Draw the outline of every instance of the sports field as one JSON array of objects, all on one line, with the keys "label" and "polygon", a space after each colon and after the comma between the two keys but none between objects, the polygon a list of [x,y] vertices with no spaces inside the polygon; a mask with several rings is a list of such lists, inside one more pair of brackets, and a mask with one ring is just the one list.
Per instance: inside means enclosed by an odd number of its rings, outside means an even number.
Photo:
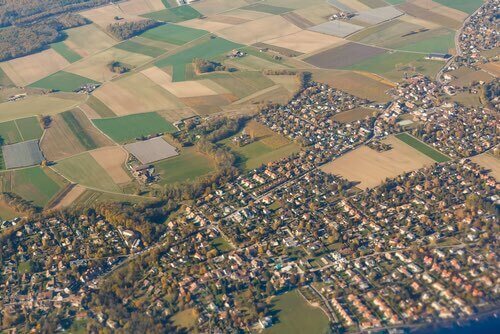
[{"label": "sports field", "polygon": [[67,182],[48,168],[34,167],[5,172],[0,175],[2,183],[2,190],[14,193],[33,203],[35,206],[43,207],[60,191]]},{"label": "sports field", "polygon": [[157,40],[163,42],[170,43],[176,45],[182,45],[201,37],[207,34],[207,32],[202,30],[190,28],[172,24],[166,24],[149,30],[140,35],[142,37],[148,38],[153,40]]},{"label": "sports field", "polygon": [[395,136],[402,141],[421,152],[432,159],[437,162],[445,162],[451,159],[430,146],[410,135],[406,133],[402,133]]},{"label": "sports field", "polygon": [[199,177],[207,174],[213,171],[213,162],[206,156],[197,152],[195,148],[189,148],[181,151],[180,155],[157,163],[154,165],[160,176],[159,185],[170,184],[178,182],[192,181]]},{"label": "sports field", "polygon": [[194,58],[200,58],[209,59],[228,52],[232,50],[242,47],[242,45],[220,38],[214,38],[179,52],[164,59],[160,60],[155,63],[156,66],[161,68],[170,66],[173,67],[172,76],[173,81],[183,81],[186,77],[186,65],[191,63]]},{"label": "sports field", "polygon": [[180,22],[200,17],[200,13],[189,5],[184,5],[176,7],[169,8],[154,12],[142,15],[144,17],[160,21],[169,22],[174,22],[172,23]]},{"label": "sports field", "polygon": [[278,296],[272,299],[272,308],[278,320],[277,323],[263,331],[264,334],[299,334],[306,333],[325,334],[329,332],[329,322],[328,318],[321,309],[312,306],[295,290]]},{"label": "sports field", "polygon": [[132,115],[119,117],[93,120],[95,125],[115,141],[121,143],[134,140],[135,138],[160,133],[169,133],[177,131],[175,127],[155,112]]},{"label": "sports field", "polygon": [[86,84],[94,84],[98,83],[98,82],[88,78],[72,73],[64,71],[60,71],[31,84],[30,86],[39,88],[50,89],[58,91],[68,92],[72,92],[76,90]]},{"label": "sports field", "polygon": [[107,191],[117,192],[121,192],[121,188],[114,182],[112,178],[107,172],[93,157],[90,153],[86,152],[57,162],[53,167],[58,172],[73,182],[86,186]]}]

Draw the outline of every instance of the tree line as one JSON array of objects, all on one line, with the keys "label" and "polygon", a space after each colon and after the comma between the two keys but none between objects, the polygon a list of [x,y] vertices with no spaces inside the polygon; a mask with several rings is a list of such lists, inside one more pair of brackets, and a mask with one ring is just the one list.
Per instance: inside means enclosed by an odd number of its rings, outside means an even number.
[{"label": "tree line", "polygon": [[143,32],[163,24],[164,23],[148,19],[133,22],[115,23],[111,24],[107,26],[107,31],[115,37],[120,40],[125,40],[140,34]]}]

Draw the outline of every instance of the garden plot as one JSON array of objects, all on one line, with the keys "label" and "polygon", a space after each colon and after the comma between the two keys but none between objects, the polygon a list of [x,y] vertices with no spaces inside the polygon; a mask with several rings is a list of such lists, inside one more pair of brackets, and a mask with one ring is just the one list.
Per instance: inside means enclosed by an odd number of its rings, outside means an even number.
[{"label": "garden plot", "polygon": [[219,31],[221,36],[233,41],[244,44],[252,44],[279,37],[299,32],[301,29],[286,20],[280,16],[271,16],[267,17],[239,25]]},{"label": "garden plot", "polygon": [[355,16],[355,19],[362,22],[373,25],[376,24],[393,19],[402,15],[404,13],[391,6],[387,6],[385,7],[375,8],[360,12],[359,14]]},{"label": "garden plot", "polygon": [[13,168],[25,167],[39,164],[42,162],[43,158],[42,152],[40,151],[38,138],[34,140],[32,140],[9,145],[2,146],[2,150],[3,156],[5,163],[6,168],[10,169]]},{"label": "garden plot", "polygon": [[143,164],[148,164],[165,159],[178,155],[177,149],[164,140],[162,137],[158,137],[125,145],[123,146],[127,151],[133,155]]},{"label": "garden plot", "polygon": [[346,42],[342,39],[334,36],[326,35],[319,33],[311,31],[304,30],[299,32],[289,35],[266,41],[265,43],[288,49],[294,50],[303,53],[311,53],[330,46],[339,45]]},{"label": "garden plot", "polygon": [[69,65],[69,62],[62,56],[53,49],[48,49],[41,52],[0,63],[0,67],[11,80],[18,86],[26,86],[60,70]]},{"label": "garden plot", "polygon": [[341,21],[330,21],[323,23],[310,28],[309,30],[321,33],[335,36],[340,37],[345,37],[354,33],[365,28],[364,27],[357,25]]},{"label": "garden plot", "polygon": [[326,50],[303,60],[317,67],[333,69],[336,68],[340,68],[352,65],[386,52],[386,50],[379,48],[364,45],[355,43],[349,43],[344,45]]}]

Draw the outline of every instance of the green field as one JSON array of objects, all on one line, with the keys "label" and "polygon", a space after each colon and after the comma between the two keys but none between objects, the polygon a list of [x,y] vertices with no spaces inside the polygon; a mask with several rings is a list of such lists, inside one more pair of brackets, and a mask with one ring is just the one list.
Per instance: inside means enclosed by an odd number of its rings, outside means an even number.
[{"label": "green field", "polygon": [[247,10],[263,12],[276,15],[282,14],[293,10],[289,8],[274,6],[265,4],[255,3],[257,4],[253,4],[243,7],[239,9]]},{"label": "green field", "polygon": [[395,49],[407,51],[437,53],[449,53],[455,46],[454,35],[455,37],[455,31],[445,28],[414,35],[416,38],[409,38],[399,43],[395,43],[389,46]]},{"label": "green field", "polygon": [[148,30],[139,36],[147,38],[154,40],[165,42],[177,45],[182,45],[201,37],[209,33],[203,30],[202,30],[185,27],[172,24],[167,24]]},{"label": "green field", "polygon": [[329,321],[327,317],[320,308],[312,307],[300,294],[295,290],[278,296],[271,301],[273,305],[272,310],[276,315],[278,322],[263,331],[264,334],[300,334],[304,333],[313,334],[325,334],[329,332]]},{"label": "green field", "polygon": [[211,243],[213,247],[215,247],[219,252],[224,253],[231,251],[233,248],[223,236],[216,237],[218,238],[213,239]]},{"label": "green field", "polygon": [[144,197],[134,196],[128,196],[124,194],[118,194],[103,192],[88,189],[73,202],[72,206],[77,207],[88,207],[93,205],[97,203],[105,203],[109,202],[116,203],[128,203],[132,204],[148,202],[152,200]]},{"label": "green field", "polygon": [[397,138],[412,147],[434,160],[439,163],[441,162],[445,162],[450,160],[450,158],[428,145],[412,136],[406,133],[402,133],[395,136]]},{"label": "green field", "polygon": [[165,50],[151,46],[142,44],[131,40],[127,40],[115,46],[115,48],[121,49],[130,52],[137,53],[152,57],[157,57],[166,52]]},{"label": "green field", "polygon": [[48,89],[52,89],[57,91],[72,92],[76,90],[85,84],[92,83],[99,83],[91,79],[87,78],[71,73],[63,71],[59,71],[36,82],[31,84],[30,86],[33,87]]},{"label": "green field", "polygon": [[1,137],[0,145],[11,144],[24,141],[42,138],[41,137],[43,133],[38,120],[37,117],[29,117],[16,120],[0,123],[0,139]]},{"label": "green field", "polygon": [[174,22],[172,23],[180,22],[200,17],[202,15],[189,5],[177,6],[179,7],[170,8],[142,15],[144,17],[160,21],[167,22]]},{"label": "green field", "polygon": [[63,119],[75,136],[82,145],[84,147],[88,150],[94,149],[98,147],[93,138],[91,138],[71,111],[66,111],[61,114]]},{"label": "green field", "polygon": [[105,133],[115,141],[121,143],[133,140],[139,137],[159,133],[171,133],[177,131],[175,127],[155,112],[148,112],[150,113],[145,113],[112,118],[98,119],[93,120],[93,122],[99,129]]},{"label": "green field", "polygon": [[82,185],[106,191],[117,192],[122,192],[121,188],[113,182],[112,178],[109,175],[88,152],[59,161],[54,167],[54,169],[72,181]]},{"label": "green field", "polygon": [[275,85],[274,82],[265,76],[259,71],[238,71],[231,73],[216,73],[204,75],[199,77],[201,79],[210,79],[229,91],[237,97],[239,98],[243,98],[262,90]]},{"label": "green field", "polygon": [[171,6],[171,5],[168,0],[162,0],[163,5],[167,8],[170,8]]},{"label": "green field", "polygon": [[454,8],[467,13],[471,14],[484,3],[483,0],[433,0],[436,2],[451,8]]},{"label": "green field", "polygon": [[116,115],[115,113],[102,102],[94,96],[93,95],[89,95],[88,99],[86,104],[102,117],[104,118],[115,117]]},{"label": "green field", "polygon": [[207,174],[213,171],[213,164],[208,157],[198,152],[193,148],[183,150],[179,156],[167,159],[163,161],[156,163],[155,167],[160,176],[159,184],[170,184],[178,182],[192,181],[199,177]]},{"label": "green field", "polygon": [[82,59],[82,58],[79,54],[72,50],[63,42],[59,42],[51,45],[52,50],[53,49],[62,56],[69,62],[72,63]]},{"label": "green field", "polygon": [[186,80],[186,65],[191,63],[194,58],[199,58],[210,59],[217,56],[238,48],[242,47],[242,45],[220,38],[212,38],[204,42],[158,61],[154,64],[161,68],[173,66],[172,75],[173,82]]},{"label": "green field", "polygon": [[271,148],[259,141],[255,142],[242,147],[232,146],[231,148],[238,154],[238,165],[245,170],[251,170],[267,163],[281,159],[299,151],[299,147],[292,143],[276,149]]},{"label": "green field", "polygon": [[65,181],[49,169],[43,169],[40,167],[32,167],[30,168],[20,169],[15,171],[5,172],[0,175],[2,179],[2,190],[12,192],[31,202],[36,206],[43,207],[59,192],[65,183]]}]

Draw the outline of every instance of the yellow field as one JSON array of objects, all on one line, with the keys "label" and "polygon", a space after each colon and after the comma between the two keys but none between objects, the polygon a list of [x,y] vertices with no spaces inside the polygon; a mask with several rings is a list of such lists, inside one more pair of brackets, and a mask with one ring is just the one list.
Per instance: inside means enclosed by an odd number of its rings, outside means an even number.
[{"label": "yellow field", "polygon": [[[223,37],[236,42],[244,44],[252,44],[299,32],[302,30],[289,22],[280,16],[269,16],[253,21],[249,22],[229,28],[219,31],[219,34]],[[279,29],[275,28],[279,26]]]},{"label": "yellow field", "polygon": [[90,152],[91,155],[98,163],[108,173],[112,179],[116,184],[124,184],[130,182],[131,178],[124,169],[124,166],[128,156],[127,152],[123,148],[119,146],[113,146],[111,147],[107,147],[100,149],[95,150]]},{"label": "yellow field", "polygon": [[415,170],[433,164],[434,160],[421,153],[403,142],[392,136],[382,141],[392,146],[391,150],[384,152],[378,152],[366,146],[363,146],[323,166],[322,170],[328,173],[341,176],[351,181],[358,183],[357,187],[362,189],[375,187],[381,184],[387,178],[392,178],[403,173]]},{"label": "yellow field", "polygon": [[86,57],[102,50],[109,48],[117,42],[114,39],[101,30],[96,26],[92,24],[87,25],[67,30],[68,38],[64,41],[69,47],[83,57]]},{"label": "yellow field", "polygon": [[121,18],[119,21],[120,23],[137,21],[144,19],[138,16],[128,14],[122,11],[118,5],[111,4],[107,6],[96,8],[86,11],[79,13],[99,26],[104,29],[110,24],[116,23],[115,17]]},{"label": "yellow field", "polygon": [[330,46],[340,45],[346,43],[344,39],[333,36],[306,30],[303,30],[296,33],[265,41],[265,43],[297,51],[303,53],[309,53],[317,51]]},{"label": "yellow field", "polygon": [[176,97],[170,94],[161,87],[156,84],[141,73],[137,73],[114,82],[108,82],[95,91],[94,95],[112,110],[115,114],[119,116],[152,111],[174,109],[183,107]]},{"label": "yellow field", "polygon": [[152,12],[161,10],[165,8],[161,0],[130,0],[117,4],[123,12],[132,15],[140,15]]},{"label": "yellow field", "polygon": [[195,81],[173,82],[169,74],[156,67],[152,67],[140,72],[152,81],[172,94],[179,98],[193,97],[204,96],[217,95],[219,94],[202,83],[206,80]]},{"label": "yellow field", "polygon": [[0,63],[0,66],[10,79],[18,86],[26,86],[60,70],[69,65],[69,62],[54,50],[52,48],[41,52]]},{"label": "yellow field", "polygon": [[116,48],[112,48],[86,58],[69,66],[66,71],[76,74],[98,81],[103,82],[108,81],[119,75],[109,70],[107,65],[113,61],[119,61],[133,68],[149,61],[154,58],[142,54],[129,52]]},{"label": "yellow field", "polygon": [[496,157],[491,154],[487,154],[486,153],[479,155],[472,158],[471,160],[478,164],[484,168],[490,170],[490,174],[498,181],[500,181],[500,158]]}]

